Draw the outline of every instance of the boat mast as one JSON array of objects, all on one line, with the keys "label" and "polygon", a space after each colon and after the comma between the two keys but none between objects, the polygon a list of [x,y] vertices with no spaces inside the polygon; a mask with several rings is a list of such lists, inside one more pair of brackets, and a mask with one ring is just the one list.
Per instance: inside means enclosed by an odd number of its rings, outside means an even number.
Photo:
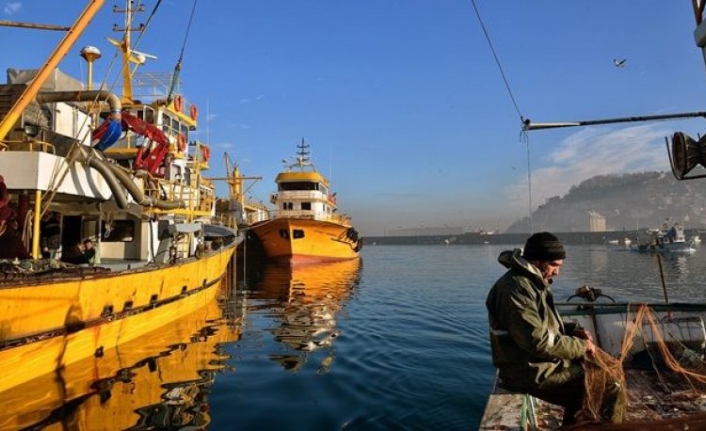
[{"label": "boat mast", "polygon": [[124,27],[122,28],[114,24],[113,31],[124,33],[119,46],[122,53],[122,69],[123,81],[122,96],[121,100],[123,104],[130,104],[133,102],[132,77],[130,70],[131,46],[131,32],[135,31],[140,32],[144,30],[145,25],[141,24],[136,28],[131,27],[134,14],[145,10],[144,4],[139,4],[136,8],[132,8],[132,0],[126,0],[126,4],[125,9],[120,9],[115,5],[112,12],[119,13],[124,13],[125,17]]},{"label": "boat mast", "polygon": [[7,114],[0,123],[0,142],[4,139],[32,100],[38,93],[42,86],[89,24],[98,11],[104,4],[105,0],[91,0],[74,24],[57,46],[47,61],[40,69],[32,82],[28,85]]},{"label": "boat mast", "polygon": [[302,167],[310,165],[311,163],[309,148],[311,146],[307,145],[302,137],[301,143],[297,144],[298,150],[296,160],[298,166]]}]

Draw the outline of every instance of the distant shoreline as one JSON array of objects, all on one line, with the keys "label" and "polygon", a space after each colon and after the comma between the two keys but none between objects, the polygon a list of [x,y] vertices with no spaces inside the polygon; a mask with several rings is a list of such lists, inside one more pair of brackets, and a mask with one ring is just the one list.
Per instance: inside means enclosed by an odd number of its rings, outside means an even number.
[{"label": "distant shoreline", "polygon": [[[523,245],[530,235],[529,233],[495,234],[490,235],[477,233],[467,233],[456,235],[401,236],[373,236],[364,238],[365,246],[376,245],[475,245],[492,244]],[[644,237],[646,230],[634,231],[588,232],[553,232],[566,244],[608,244],[618,246],[624,246],[624,241],[627,237],[634,242],[639,234]],[[685,235],[688,240],[695,235],[704,235],[701,229],[685,229]],[[618,244],[611,244],[608,242],[618,240]]]}]

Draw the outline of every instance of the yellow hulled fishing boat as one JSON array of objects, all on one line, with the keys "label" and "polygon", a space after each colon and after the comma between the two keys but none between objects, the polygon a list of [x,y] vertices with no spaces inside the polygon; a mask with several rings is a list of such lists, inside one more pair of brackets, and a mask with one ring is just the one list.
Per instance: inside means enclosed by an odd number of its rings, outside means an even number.
[{"label": "yellow hulled fishing boat", "polygon": [[316,170],[309,156],[308,145],[302,141],[298,146],[298,152],[293,162],[286,165],[284,171],[276,176],[277,192],[272,194],[270,200],[277,208],[270,212],[269,219],[253,223],[250,228],[260,240],[269,258],[296,264],[356,259],[362,247],[362,239],[352,225],[351,220],[348,216],[337,213],[336,194],[331,192],[328,179]]},{"label": "yellow hulled fishing boat", "polygon": [[[225,315],[225,305],[214,299],[205,301],[199,309],[145,336],[105,351],[102,357],[90,356],[54,372],[40,376],[2,393],[0,400],[0,430],[41,429],[130,429],[199,427],[204,428],[210,423],[208,396],[218,374],[226,369],[230,356],[225,352],[224,345],[241,339],[242,315]],[[223,282],[218,297],[223,298],[232,285]]]},{"label": "yellow hulled fishing boat", "polygon": [[100,55],[98,48],[86,47],[79,53],[88,63],[88,82],[86,86],[56,68],[104,2],[91,0],[39,71],[8,71],[9,83],[0,86],[0,365],[5,372],[0,382],[0,393],[34,378],[93,357],[100,362],[106,351],[144,336],[204,307],[214,296],[239,241],[234,219],[215,216],[214,184],[201,176],[208,167],[209,148],[188,136],[197,126],[198,109],[178,93],[178,68],[163,93],[154,90],[161,87],[150,81],[150,94],[137,94],[132,82],[137,70],[151,56],[133,49],[130,34],[142,34],[149,26],[131,27],[136,13],[145,9],[142,2],[127,1],[125,9],[113,8],[126,16],[121,41],[109,39],[122,57],[123,94],[92,88],[92,64]]}]

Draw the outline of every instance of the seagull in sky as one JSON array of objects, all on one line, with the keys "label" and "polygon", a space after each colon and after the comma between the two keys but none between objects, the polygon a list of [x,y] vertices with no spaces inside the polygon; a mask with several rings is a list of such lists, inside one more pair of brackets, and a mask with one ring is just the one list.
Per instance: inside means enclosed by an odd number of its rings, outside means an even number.
[{"label": "seagull in sky", "polygon": [[627,59],[624,59],[620,60],[614,59],[613,62],[615,67],[619,68],[623,68],[625,65]]}]

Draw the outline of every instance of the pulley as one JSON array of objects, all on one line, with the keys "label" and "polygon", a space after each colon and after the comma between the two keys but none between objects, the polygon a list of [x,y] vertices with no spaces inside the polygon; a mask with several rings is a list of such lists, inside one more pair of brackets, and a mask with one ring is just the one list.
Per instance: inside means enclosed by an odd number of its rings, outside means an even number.
[{"label": "pulley", "polygon": [[682,132],[675,132],[672,138],[671,152],[670,157],[670,163],[674,176],[679,180],[701,178],[706,177],[706,174],[686,176],[699,164],[706,169],[706,136],[696,141]]}]

